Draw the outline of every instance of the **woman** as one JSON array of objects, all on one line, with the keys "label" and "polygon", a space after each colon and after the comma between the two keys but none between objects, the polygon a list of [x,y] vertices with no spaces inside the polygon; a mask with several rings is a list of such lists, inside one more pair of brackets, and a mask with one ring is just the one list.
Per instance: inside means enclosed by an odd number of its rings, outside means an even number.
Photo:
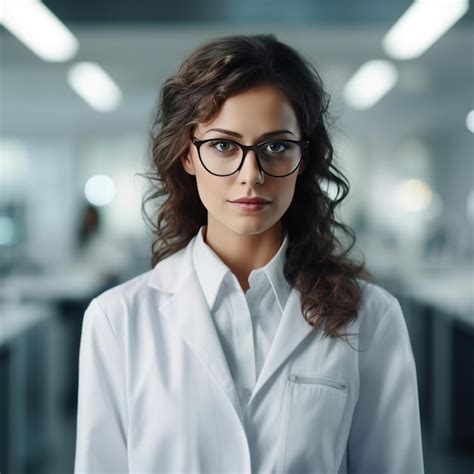
[{"label": "woman", "polygon": [[[206,473],[275,472],[352,473],[423,473],[423,461],[415,363],[406,326],[398,299],[369,280],[363,264],[353,263],[347,255],[355,240],[351,229],[335,220],[334,209],[348,194],[349,184],[332,163],[333,150],[326,126],[328,98],[318,73],[297,52],[271,35],[218,37],[194,51],[162,88],[157,116],[152,129],[153,187],[144,202],[154,202],[163,196],[156,218],[150,218],[155,232],[151,270],[94,297],[84,316],[80,355],[79,397],[75,472]],[[335,235],[336,228],[353,239],[351,247],[345,251]],[[329,184],[337,187],[337,199],[331,199],[324,191]],[[236,204],[249,199],[265,203]]]}]

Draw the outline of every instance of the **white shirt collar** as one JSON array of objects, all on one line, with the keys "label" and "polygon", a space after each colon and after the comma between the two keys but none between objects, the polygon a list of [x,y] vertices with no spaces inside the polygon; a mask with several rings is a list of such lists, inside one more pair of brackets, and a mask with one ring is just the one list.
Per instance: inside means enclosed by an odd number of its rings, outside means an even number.
[{"label": "white shirt collar", "polygon": [[[225,277],[229,278],[231,274],[231,270],[220,258],[204,240],[203,233],[206,226],[202,225],[197,233],[193,248],[193,263],[202,289],[204,293],[210,309],[212,311],[216,299],[221,285]],[[267,278],[274,293],[282,313],[291,290],[291,288],[284,276],[283,271],[286,250],[288,246],[288,235],[286,232],[284,239],[279,249],[269,262],[264,266],[251,271],[249,277],[249,283],[251,287],[255,286],[263,276]]]}]

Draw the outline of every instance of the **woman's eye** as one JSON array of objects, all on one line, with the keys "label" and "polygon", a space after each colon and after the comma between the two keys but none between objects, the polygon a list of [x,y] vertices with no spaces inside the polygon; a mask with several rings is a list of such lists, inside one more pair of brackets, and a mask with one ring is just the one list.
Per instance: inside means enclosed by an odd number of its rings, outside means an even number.
[{"label": "woman's eye", "polygon": [[233,144],[229,142],[225,141],[213,141],[215,142],[211,142],[210,145],[211,146],[215,148],[219,151],[228,151],[232,149]]},{"label": "woman's eye", "polygon": [[286,146],[284,142],[273,142],[267,145],[267,147],[268,151],[275,153],[283,151],[286,149]]}]

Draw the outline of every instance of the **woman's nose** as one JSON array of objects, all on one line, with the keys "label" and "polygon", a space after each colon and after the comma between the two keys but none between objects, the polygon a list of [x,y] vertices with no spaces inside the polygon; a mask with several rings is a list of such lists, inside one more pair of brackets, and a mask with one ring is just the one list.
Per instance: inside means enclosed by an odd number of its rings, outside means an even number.
[{"label": "woman's nose", "polygon": [[252,181],[256,179],[261,181],[263,174],[259,166],[257,158],[256,152],[252,150],[249,150],[246,155],[244,161],[240,170],[240,175],[248,181]]}]

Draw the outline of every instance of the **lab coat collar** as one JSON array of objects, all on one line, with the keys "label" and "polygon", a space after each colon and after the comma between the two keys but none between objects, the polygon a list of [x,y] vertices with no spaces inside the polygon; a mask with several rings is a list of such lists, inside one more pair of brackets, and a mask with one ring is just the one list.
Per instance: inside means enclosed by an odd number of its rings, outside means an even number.
[{"label": "lab coat collar", "polygon": [[[214,310],[214,305],[220,288],[225,278],[231,279],[233,275],[230,269],[206,242],[204,236],[205,236],[206,226],[202,225],[198,232],[193,247],[193,261],[199,281],[204,293],[211,312]],[[285,260],[285,256],[288,245],[288,234],[285,233],[284,239],[280,247],[276,253],[267,264],[259,268],[252,270],[249,275],[249,281],[251,288],[260,283],[258,278],[264,278],[269,284],[275,296],[282,314],[291,289],[291,287],[284,276],[283,269]]]},{"label": "lab coat collar", "polygon": [[[177,331],[202,364],[206,367],[228,398],[243,423],[243,416],[238,395],[204,294],[193,265],[192,251],[196,236],[184,248],[158,263],[152,271],[148,280],[149,287],[173,294],[158,307],[159,312]],[[270,378],[305,338],[314,330],[319,332],[318,337],[322,337],[320,329],[310,326],[304,318],[300,306],[300,292],[293,287],[288,297],[276,334],[254,388],[249,404]]]}]

